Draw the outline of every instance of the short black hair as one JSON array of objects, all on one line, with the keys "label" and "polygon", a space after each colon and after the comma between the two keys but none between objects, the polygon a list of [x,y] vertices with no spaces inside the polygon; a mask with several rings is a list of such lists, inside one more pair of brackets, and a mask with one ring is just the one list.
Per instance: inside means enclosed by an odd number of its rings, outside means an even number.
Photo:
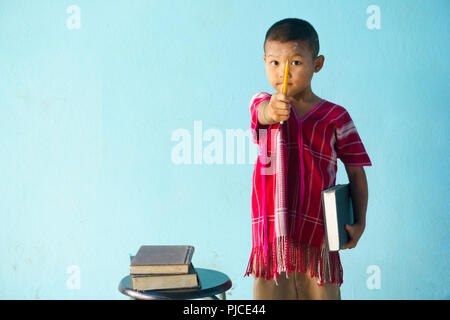
[{"label": "short black hair", "polygon": [[317,58],[320,49],[318,35],[316,31],[312,25],[308,22],[304,20],[295,18],[287,18],[277,22],[270,27],[266,34],[264,44],[264,53],[265,51],[265,45],[267,41],[278,41],[282,42],[297,41],[306,41],[308,42],[313,59]]}]

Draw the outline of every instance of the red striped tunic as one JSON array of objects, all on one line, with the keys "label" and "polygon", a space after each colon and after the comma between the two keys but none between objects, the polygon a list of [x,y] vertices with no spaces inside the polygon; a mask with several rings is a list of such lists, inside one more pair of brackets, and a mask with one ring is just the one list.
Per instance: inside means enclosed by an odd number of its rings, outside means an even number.
[{"label": "red striped tunic", "polygon": [[[318,261],[310,262],[317,267],[318,273],[311,269],[311,276],[319,276],[319,283],[327,282],[342,283],[342,268],[338,252],[330,252],[328,257],[321,257],[324,240],[324,233],[323,210],[321,200],[321,192],[335,185],[337,169],[337,157],[347,166],[372,166],[371,162],[350,115],[344,107],[323,99],[301,118],[292,104],[290,118],[285,122],[287,135],[285,139],[287,144],[288,169],[287,190],[290,233],[294,244],[298,245],[307,244],[318,250],[313,254],[308,253],[310,261],[313,257]],[[271,137],[280,124],[268,125],[261,125],[258,121],[258,105],[264,101],[270,101],[271,95],[264,91],[254,95],[250,101],[251,129],[253,142],[259,145],[259,154],[254,168],[252,198],[252,251],[245,276],[251,275],[253,263],[260,264],[263,247],[264,209],[267,213],[269,245],[271,260],[275,264],[274,251],[275,231],[273,227],[274,213],[274,194],[276,174],[262,174],[262,169],[270,167],[271,162],[265,163],[262,153],[266,150],[266,155],[270,158],[272,148]],[[269,269],[261,273],[257,267],[256,276],[265,276],[267,280],[273,277],[278,278],[276,267],[265,266]],[[308,270],[304,262],[293,258],[292,264],[288,266],[289,270],[297,270],[304,273]],[[330,269],[326,276],[320,273],[324,262],[326,258]],[[262,178],[265,178],[265,196],[263,197]]]}]

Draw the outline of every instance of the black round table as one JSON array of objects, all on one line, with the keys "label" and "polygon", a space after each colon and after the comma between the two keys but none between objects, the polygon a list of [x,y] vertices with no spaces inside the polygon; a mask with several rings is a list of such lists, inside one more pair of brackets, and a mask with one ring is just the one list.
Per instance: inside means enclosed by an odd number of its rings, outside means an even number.
[{"label": "black round table", "polygon": [[[197,299],[226,300],[225,292],[231,288],[232,282],[227,275],[221,272],[209,269],[199,268],[194,268],[197,272],[201,287],[196,289],[171,289],[157,290],[137,291],[132,289],[131,280],[131,276],[129,275],[125,276],[120,282],[118,288],[121,293],[135,299],[146,300],[176,300]],[[219,298],[215,296],[219,294]]]}]

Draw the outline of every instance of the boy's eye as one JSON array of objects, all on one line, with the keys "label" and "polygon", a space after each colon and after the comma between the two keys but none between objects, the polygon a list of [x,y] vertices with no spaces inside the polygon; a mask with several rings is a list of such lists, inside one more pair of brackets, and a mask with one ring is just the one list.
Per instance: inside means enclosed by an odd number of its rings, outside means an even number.
[{"label": "boy's eye", "polygon": [[[292,64],[295,65],[300,65],[301,63],[300,61],[296,60],[292,61]],[[278,65],[278,61],[271,61],[270,63],[273,65]]]}]

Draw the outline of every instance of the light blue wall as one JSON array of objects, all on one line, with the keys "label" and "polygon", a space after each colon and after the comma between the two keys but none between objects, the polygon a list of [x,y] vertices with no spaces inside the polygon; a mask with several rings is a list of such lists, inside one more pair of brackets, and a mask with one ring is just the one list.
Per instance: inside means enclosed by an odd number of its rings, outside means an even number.
[{"label": "light blue wall", "polygon": [[[449,203],[446,192],[449,188],[449,47],[448,43],[450,1],[217,1],[0,1],[0,238],[0,299],[127,299],[117,291],[118,281],[129,272],[129,254],[135,254],[141,244],[194,244],[194,266],[217,269],[229,275],[234,284],[226,299],[251,299],[253,279],[243,277],[251,249],[251,187],[255,150],[248,141],[244,147],[245,161],[226,163],[226,130],[250,130],[249,98],[257,91],[272,91],[265,75],[262,46],[266,30],[276,21],[292,16],[310,21],[318,32],[325,66],[314,78],[311,86],[318,96],[342,105],[350,112],[374,166],[365,168],[370,188],[366,231],[356,249],[343,251],[344,283],[341,289],[343,299],[449,299]],[[190,152],[194,161],[194,124],[202,125],[204,155],[208,154],[207,132],[223,139],[223,163],[175,164],[171,153],[180,142],[171,140],[173,134],[186,132],[192,136]],[[66,9],[74,3],[81,9],[81,29],[68,29]],[[380,7],[381,29],[369,29],[366,23],[372,14],[365,11],[371,4]],[[373,278],[372,266],[379,269],[380,288],[367,285]],[[348,182],[343,165],[339,162],[337,183]],[[76,274],[79,270],[79,288],[72,283]]]}]

